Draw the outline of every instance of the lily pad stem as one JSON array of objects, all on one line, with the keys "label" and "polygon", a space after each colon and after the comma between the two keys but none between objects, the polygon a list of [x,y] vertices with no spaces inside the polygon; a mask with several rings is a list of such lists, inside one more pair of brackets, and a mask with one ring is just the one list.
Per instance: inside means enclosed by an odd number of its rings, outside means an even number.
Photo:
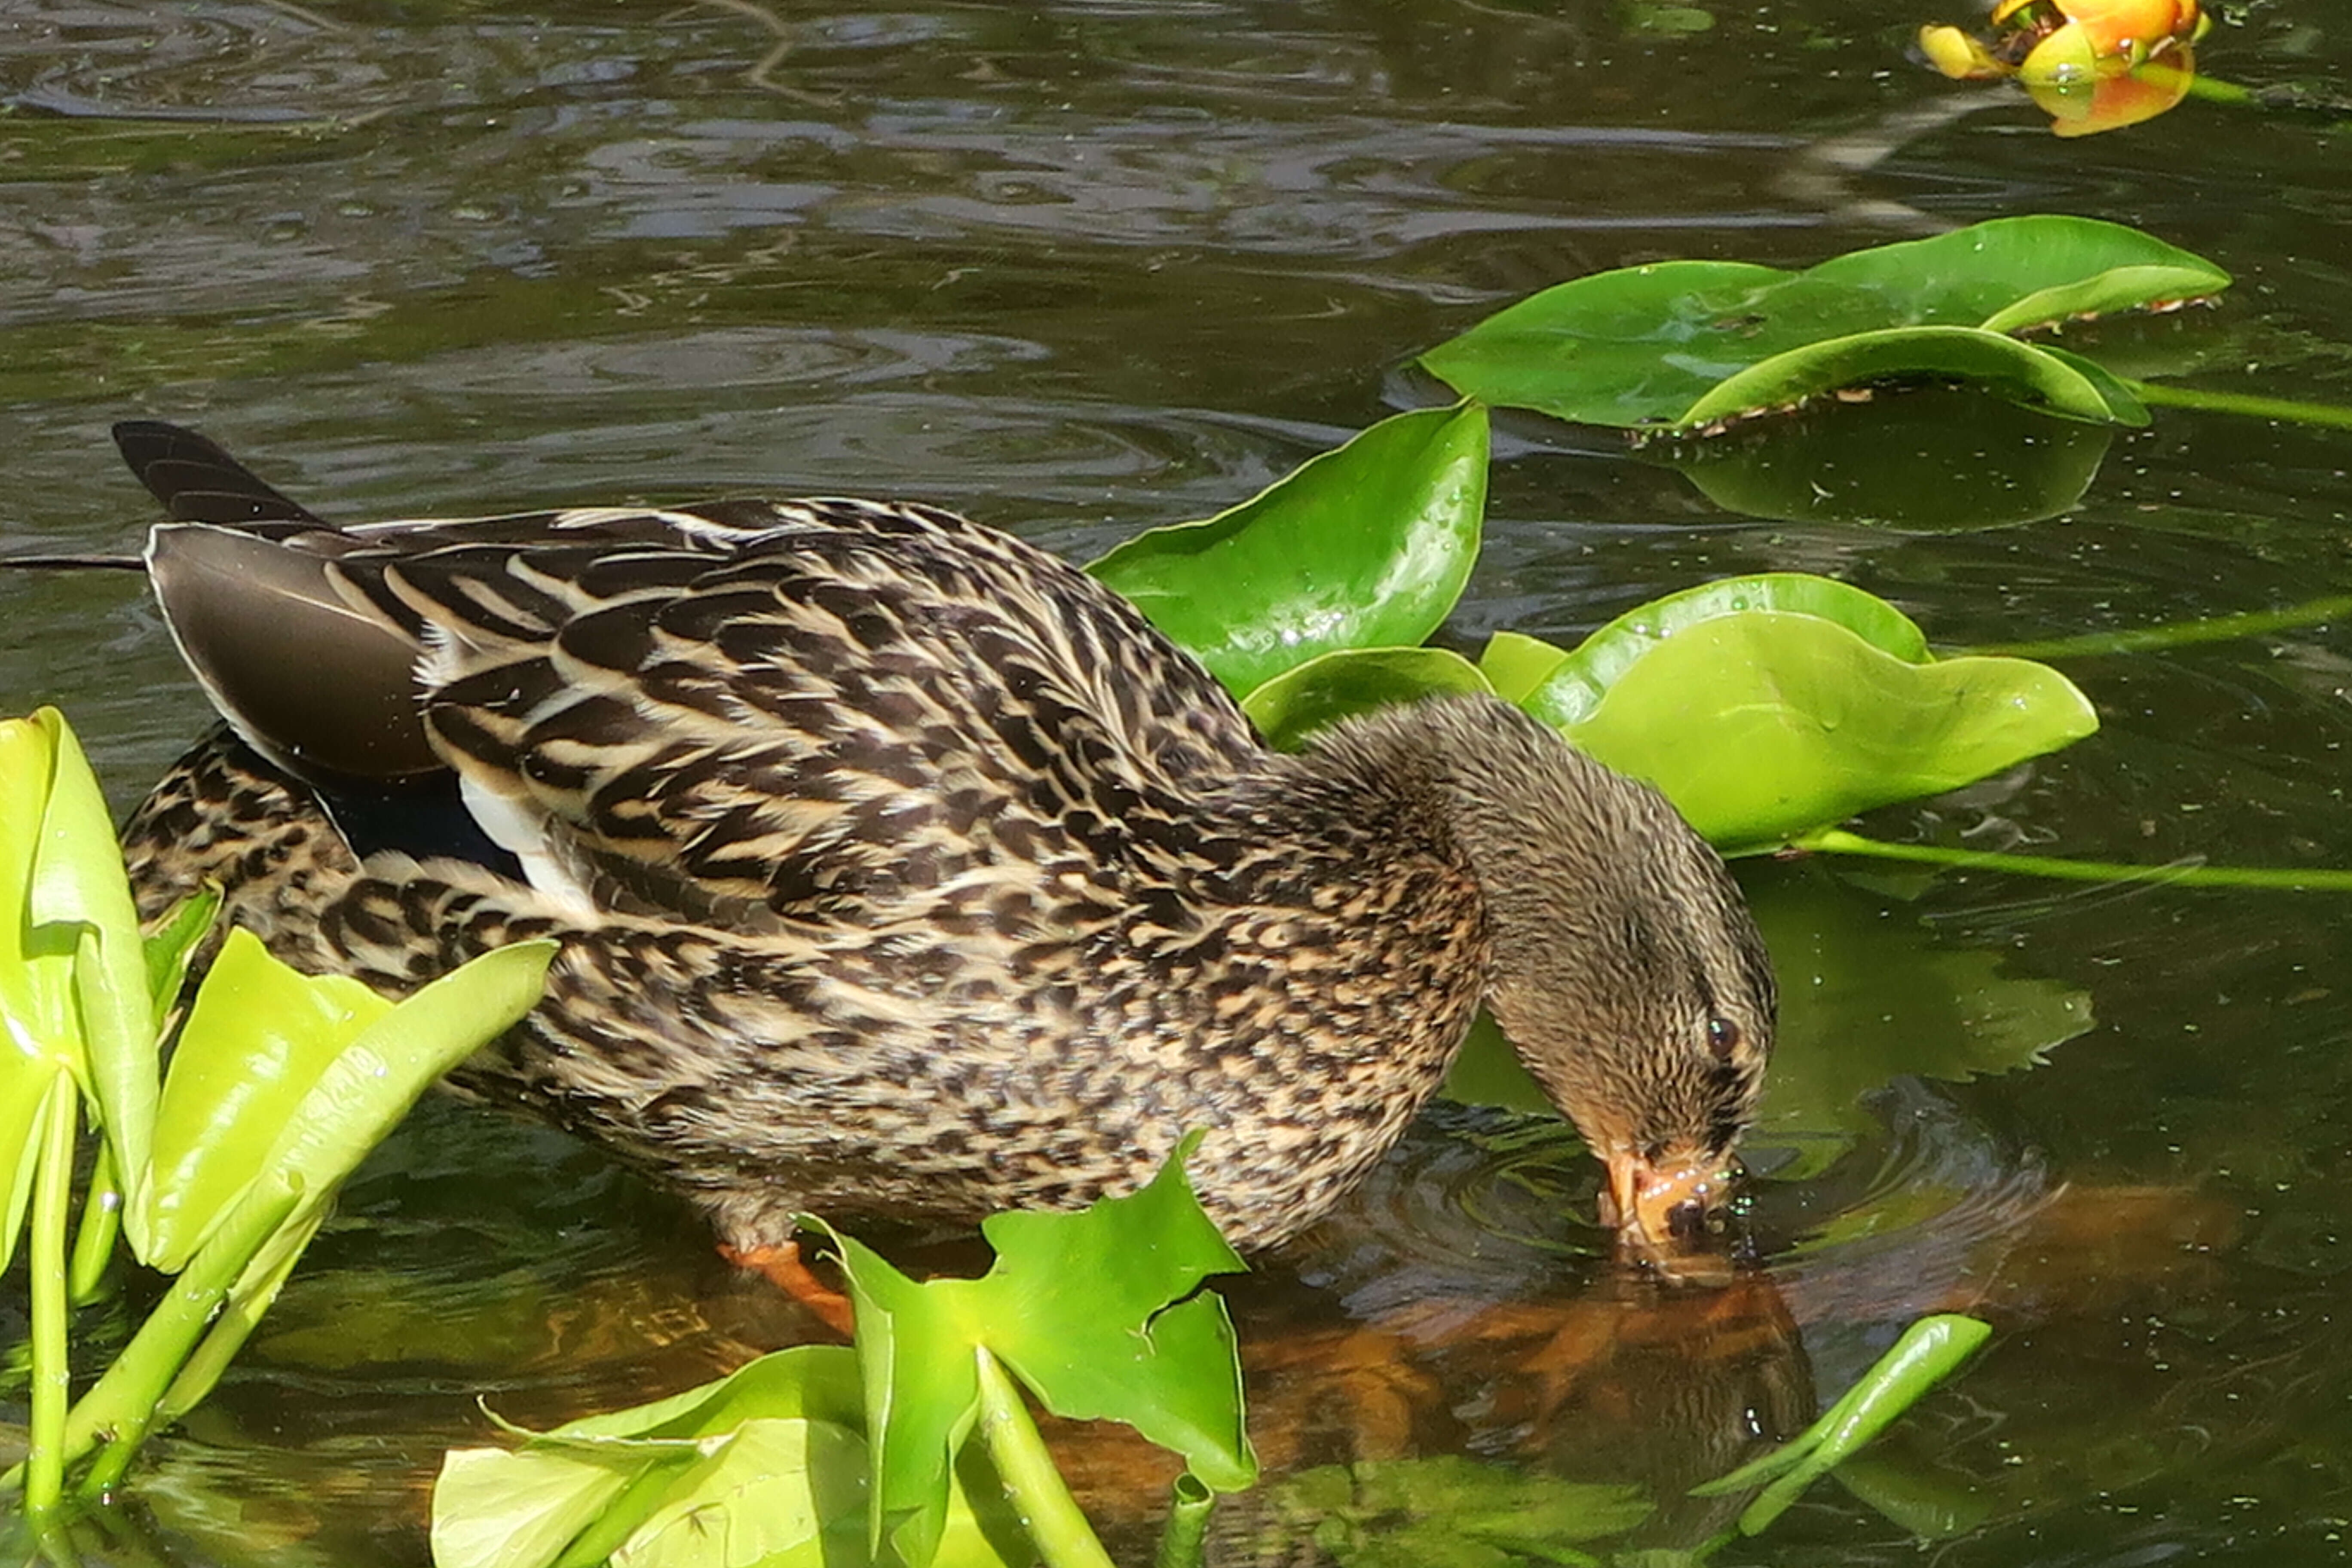
[{"label": "lily pad stem", "polygon": [[1751,1536],[1761,1532],[1790,1507],[1820,1477],[1852,1458],[1967,1361],[1992,1334],[1989,1323],[1958,1314],[1937,1314],[1915,1321],[1887,1352],[1805,1431],[1787,1444],[1713,1481],[1690,1489],[1693,1496],[1723,1495],[1769,1481],[1738,1517],[1739,1532]]},{"label": "lily pad stem", "polygon": [[2118,377],[2134,395],[2150,406],[2171,406],[2272,419],[2333,429],[2352,430],[2352,407],[2304,401],[2162,385]]},{"label": "lily pad stem", "polygon": [[250,1261],[300,1204],[300,1194],[285,1190],[264,1198],[257,1190],[237,1205],[226,1223],[204,1246],[96,1384],[73,1407],[65,1443],[73,1458],[102,1441],[104,1446],[78,1489],[86,1500],[102,1499],[121,1479],[135,1451],[157,1418],[158,1408]]},{"label": "lily pad stem", "polygon": [[88,1187],[81,1220],[77,1227],[69,1275],[69,1296],[76,1306],[86,1306],[96,1300],[103,1289],[120,1230],[123,1194],[121,1183],[116,1178],[110,1148],[103,1141],[99,1145]]},{"label": "lily pad stem", "polygon": [[1112,1562],[1066,1487],[1028,1413],[1023,1395],[986,1346],[974,1346],[981,1404],[980,1434],[1008,1499],[1030,1533],[1045,1568],[1113,1568]]},{"label": "lily pad stem", "polygon": [[2130,629],[2041,640],[1979,645],[1965,650],[1970,653],[2042,659],[2137,653],[2261,635],[2352,617],[2352,595],[2337,595],[2273,610],[2249,612]]},{"label": "lily pad stem", "polygon": [[1155,1554],[1155,1568],[1201,1568],[1204,1559],[1206,1531],[1216,1500],[1215,1493],[1189,1471],[1179,1476],[1172,1487],[1170,1513]]},{"label": "lily pad stem", "polygon": [[61,1069],[54,1075],[43,1111],[43,1139],[35,1177],[27,1258],[30,1289],[31,1371],[28,1453],[24,1466],[25,1517],[36,1536],[47,1536],[56,1525],[63,1494],[67,1419],[70,1395],[68,1352],[66,1247],[78,1096],[72,1076]]},{"label": "lily pad stem", "polygon": [[2352,870],[2331,868],[2215,867],[2182,861],[2158,866],[1959,849],[1933,845],[1895,843],[1874,839],[1840,829],[1823,829],[1792,839],[1790,848],[1808,852],[1843,854],[1965,869],[1983,869],[2065,880],[2103,883],[2146,882],[2197,887],[2256,889],[2339,893],[2352,892]]},{"label": "lily pad stem", "polygon": [[2242,85],[2192,71],[2180,73],[2188,78],[2186,87],[2188,95],[2204,101],[2236,107],[2264,108],[2261,96],[2253,90]]}]

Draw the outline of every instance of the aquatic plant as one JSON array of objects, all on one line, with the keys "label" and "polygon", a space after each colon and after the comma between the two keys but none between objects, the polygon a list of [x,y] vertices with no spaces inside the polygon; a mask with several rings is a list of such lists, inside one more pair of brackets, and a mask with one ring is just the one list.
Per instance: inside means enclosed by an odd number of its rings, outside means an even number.
[{"label": "aquatic plant", "polygon": [[1187,1139],[1151,1184],[1076,1214],[1002,1213],[982,1225],[997,1260],[981,1279],[913,1281],[866,1247],[810,1217],[837,1255],[856,1311],[856,1347],[803,1346],[772,1353],[705,1386],[636,1409],[580,1419],[508,1448],[461,1449],[449,1454],[434,1493],[433,1547],[437,1568],[554,1568],[558,1564],[663,1563],[691,1568],[742,1562],[1020,1563],[1023,1545],[1053,1568],[1108,1568],[1109,1561],[1056,1470],[1025,1405],[1031,1396],[1063,1418],[1120,1420],[1185,1459],[1169,1520],[1172,1540],[1194,1542],[1210,1497],[1254,1485],[1257,1465],[1244,1431],[1241,1375],[1230,1318],[1203,1279],[1244,1268],[1195,1201],[1181,1168],[1199,1135]]},{"label": "aquatic plant", "polygon": [[1211,665],[1274,745],[1290,745],[1347,713],[1444,691],[1493,691],[1553,724],[1592,757],[1657,786],[1717,847],[1735,853],[1776,847],[1874,806],[1958,787],[2092,733],[2097,718],[2082,693],[2053,668],[2020,658],[1933,659],[1922,631],[1893,606],[1853,585],[1797,573],[1721,580],[1638,606],[1569,651],[1515,633],[1495,637],[1479,663],[1422,642],[1453,610],[1476,553],[1484,500],[1488,418],[1469,404],[1398,415],[1308,463],[1251,501],[1206,521],[1152,531],[1124,544],[1090,567]]},{"label": "aquatic plant", "polygon": [[2212,25],[2195,0],[2000,0],[1991,8],[1990,38],[1979,38],[1948,24],[1922,26],[1917,37],[1921,50],[1939,71],[1955,79],[1994,79],[2014,77],[2052,120],[2055,135],[2075,137],[2120,129],[2168,111],[2187,97],[2197,81],[2193,47]]},{"label": "aquatic plant", "polygon": [[1609,270],[1550,286],[1420,355],[1418,364],[1462,395],[1577,422],[1621,427],[1639,437],[1711,431],[1826,396],[1894,383],[1961,382],[2064,418],[2134,428],[2148,424],[2150,405],[2189,406],[2352,428],[2352,410],[2294,400],[2220,395],[2122,377],[2049,340],[2045,330],[2124,310],[2170,310],[2219,295],[2232,280],[2214,263],[2123,225],[2064,215],[2034,215],[1986,221],[1927,238],[1864,247],[1794,273],[1746,262],[1680,260]]},{"label": "aquatic plant", "polygon": [[[31,1399],[27,1457],[5,1479],[22,1492],[25,1521],[37,1537],[52,1534],[68,1512],[68,1477],[81,1466],[75,1496],[87,1502],[115,1487],[149,1431],[186,1413],[211,1390],[321,1224],[341,1184],[441,1072],[514,1022],[535,1002],[552,943],[522,943],[469,963],[396,1005],[349,980],[302,976],[270,957],[249,933],[231,932],[182,1020],[177,1001],[191,957],[211,931],[212,900],[186,904],[143,940],[103,799],[71,729],[53,709],[0,722],[0,1027],[13,1049],[0,1050],[0,1175],[5,1175],[0,1263],[25,1236],[29,1294]],[[95,1299],[120,1237],[141,1265],[173,1277],[173,1286],[91,1388],[72,1399],[68,1340],[73,1302]],[[99,1142],[78,1227],[69,1194],[85,1119]],[[170,1073],[160,1070],[165,1038],[173,1038]]]}]

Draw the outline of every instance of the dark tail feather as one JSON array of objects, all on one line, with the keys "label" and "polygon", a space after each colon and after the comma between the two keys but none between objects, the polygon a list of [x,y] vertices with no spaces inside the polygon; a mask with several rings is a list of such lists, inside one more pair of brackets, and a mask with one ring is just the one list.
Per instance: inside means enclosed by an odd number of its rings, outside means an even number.
[{"label": "dark tail feather", "polygon": [[230,525],[273,539],[331,525],[263,482],[216,444],[197,432],[165,423],[143,420],[117,423],[112,428],[113,438],[132,472],[176,521]]}]

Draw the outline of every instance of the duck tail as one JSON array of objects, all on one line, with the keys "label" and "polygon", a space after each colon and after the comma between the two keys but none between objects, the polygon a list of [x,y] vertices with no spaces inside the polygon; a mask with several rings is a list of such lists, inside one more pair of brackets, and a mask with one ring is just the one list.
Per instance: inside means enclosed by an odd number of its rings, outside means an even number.
[{"label": "duck tail", "polygon": [[333,526],[269,486],[208,437],[185,427],[158,421],[134,420],[114,424],[111,436],[131,471],[174,521],[227,525],[269,539]]},{"label": "duck tail", "polygon": [[[166,423],[142,420],[116,423],[110,432],[128,466],[175,521],[224,523],[274,537],[331,525],[270,487],[201,433]],[[140,553],[29,552],[0,554],[0,571],[145,571],[146,562]]]},{"label": "duck tail", "polygon": [[130,468],[167,510],[171,520],[152,529],[142,561],[168,627],[200,684],[242,739],[277,768],[316,787],[349,779],[383,784],[444,770],[423,731],[414,670],[418,640],[347,593],[332,564],[340,530],[276,490],[200,432],[143,419],[116,424],[112,436]]}]

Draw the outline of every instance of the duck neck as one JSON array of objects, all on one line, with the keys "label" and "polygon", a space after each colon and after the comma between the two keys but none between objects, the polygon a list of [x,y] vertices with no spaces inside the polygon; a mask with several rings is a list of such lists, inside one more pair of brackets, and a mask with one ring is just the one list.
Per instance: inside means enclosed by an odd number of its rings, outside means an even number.
[{"label": "duck neck", "polygon": [[1559,944],[1562,911],[1612,905],[1623,873],[1601,848],[1619,835],[1613,815],[1633,786],[1568,747],[1551,729],[1498,699],[1465,697],[1394,707],[1332,729],[1311,753],[1319,763],[1356,781],[1362,806],[1381,832],[1408,839],[1454,867],[1476,889],[1491,971],[1502,974],[1529,973]]}]

